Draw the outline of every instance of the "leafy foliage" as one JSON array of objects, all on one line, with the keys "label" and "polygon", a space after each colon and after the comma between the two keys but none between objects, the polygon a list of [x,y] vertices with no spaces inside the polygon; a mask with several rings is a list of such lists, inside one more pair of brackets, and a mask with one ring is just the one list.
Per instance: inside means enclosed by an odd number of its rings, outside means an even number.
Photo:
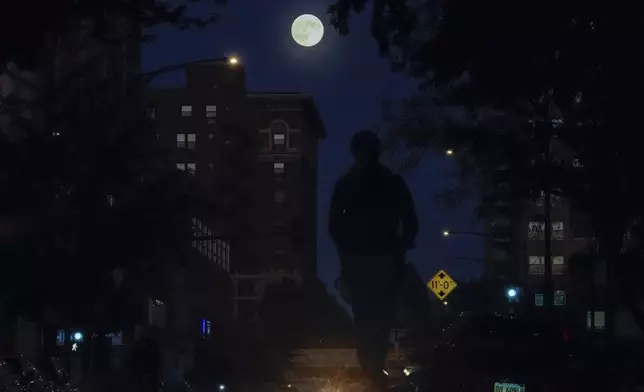
[{"label": "leafy foliage", "polygon": [[[142,295],[163,295],[169,270],[184,258],[191,236],[190,218],[196,208],[211,208],[207,203],[192,201],[196,185],[187,174],[176,171],[157,141],[155,129],[141,104],[139,90],[125,92],[122,74],[112,73],[105,76],[92,71],[91,62],[51,79],[45,76],[36,84],[32,84],[26,98],[16,93],[3,100],[5,125],[0,135],[0,182],[1,217],[9,237],[5,251],[12,255],[3,259],[3,278],[15,284],[2,287],[4,302],[13,315],[41,319],[47,314],[53,314],[74,325],[85,325],[97,331],[108,331],[140,317],[133,305]],[[116,271],[124,273],[124,283],[120,286],[114,281]]]},{"label": "leafy foliage", "polygon": [[[543,190],[565,197],[577,208],[588,214],[594,228],[600,256],[610,261],[624,287],[631,287],[627,279],[634,264],[625,262],[620,254],[624,233],[641,221],[644,190],[639,179],[639,134],[632,129],[641,122],[642,95],[630,93],[644,88],[644,78],[639,71],[644,64],[641,48],[644,35],[644,19],[621,3],[617,14],[612,4],[536,1],[518,3],[504,0],[483,3],[469,0],[444,1],[436,24],[422,18],[435,7],[430,1],[374,1],[373,30],[383,53],[419,82],[419,92],[396,108],[396,113],[387,120],[390,125],[389,146],[395,150],[408,150],[412,165],[418,162],[417,151],[453,149],[459,167],[460,191],[473,190],[483,196],[498,201],[500,185],[508,184],[514,200],[535,200]],[[332,22],[344,33],[351,4],[358,4],[357,12],[364,8],[364,2],[341,1],[345,8],[331,8]],[[636,306],[630,306],[633,313],[642,313]]]},{"label": "leafy foliage", "polygon": [[[125,39],[148,39],[153,37],[148,34],[150,28],[167,24],[183,29],[194,27],[204,27],[218,20],[218,7],[226,4],[226,0],[210,0],[214,7],[210,14],[203,16],[192,15],[188,6],[197,3],[206,3],[205,0],[158,1],[154,0],[100,0],[94,1],[60,0],[51,2],[15,1],[11,4],[12,12],[5,12],[0,15],[0,35],[3,39],[0,45],[0,64],[11,62],[17,63],[23,68],[32,68],[42,64],[42,49],[55,42],[56,36],[74,34],[84,30],[102,42],[112,42]],[[123,20],[131,27],[126,35],[115,36],[114,31],[123,27]]]}]

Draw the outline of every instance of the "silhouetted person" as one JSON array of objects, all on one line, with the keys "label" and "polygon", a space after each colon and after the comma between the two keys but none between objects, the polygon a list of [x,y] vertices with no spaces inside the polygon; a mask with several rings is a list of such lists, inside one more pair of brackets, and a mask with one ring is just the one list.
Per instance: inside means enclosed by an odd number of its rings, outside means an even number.
[{"label": "silhouetted person", "polygon": [[387,378],[384,372],[388,348],[390,328],[393,321],[397,289],[405,273],[405,251],[413,248],[418,226],[413,200],[404,180],[379,162],[381,147],[379,137],[371,131],[362,131],[355,134],[351,141],[351,151],[355,159],[354,166],[336,182],[329,213],[329,232],[339,252],[342,269],[340,281],[352,306],[356,330],[358,359],[363,370],[381,390],[387,387]]}]

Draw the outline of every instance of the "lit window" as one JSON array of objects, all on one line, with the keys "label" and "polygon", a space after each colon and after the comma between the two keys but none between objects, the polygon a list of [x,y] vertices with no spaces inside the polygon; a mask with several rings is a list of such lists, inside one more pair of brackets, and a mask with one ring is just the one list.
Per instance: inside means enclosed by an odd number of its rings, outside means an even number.
[{"label": "lit window", "polygon": [[560,222],[553,222],[552,225],[552,239],[559,240],[563,240],[564,238],[564,227],[563,222],[559,221]]},{"label": "lit window", "polygon": [[564,290],[555,290],[554,292],[553,301],[553,305],[556,306],[565,306],[566,304],[566,294]]},{"label": "lit window", "polygon": [[592,320],[593,320],[592,314],[594,313],[594,328],[597,329],[604,329],[605,327],[605,311],[601,310],[596,310],[593,312],[589,311],[588,313],[587,320],[587,328],[592,330],[593,326]]},{"label": "lit window", "polygon": [[282,190],[276,190],[274,196],[276,204],[277,203],[283,203],[285,200],[285,192]]},{"label": "lit window", "polygon": [[176,166],[178,170],[185,171],[186,169],[186,164],[184,163],[177,163]]},{"label": "lit window", "polygon": [[555,275],[563,275],[565,272],[565,268],[564,257],[562,256],[556,256],[552,258],[552,274]]},{"label": "lit window", "polygon": [[196,134],[188,134],[187,137],[187,148],[190,149],[195,149],[196,141]]},{"label": "lit window", "polygon": [[540,222],[530,221],[528,227],[528,239],[544,239],[545,224],[544,222]]},{"label": "lit window", "polygon": [[275,162],[273,165],[275,174],[283,174],[285,170],[285,163],[281,162]]},{"label": "lit window", "polygon": [[177,134],[177,139],[176,137],[177,143],[177,148],[185,148],[186,146],[186,135],[184,134]]},{"label": "lit window", "polygon": [[206,105],[206,117],[209,118],[215,118],[217,114],[217,106],[215,105]]},{"label": "lit window", "polygon": [[191,174],[195,174],[196,172],[196,164],[194,163],[189,163],[185,166],[187,166],[187,171],[191,173]]},{"label": "lit window", "polygon": [[56,345],[59,346],[64,346],[65,344],[65,340],[66,334],[64,329],[58,329],[57,332],[56,341]]},{"label": "lit window", "polygon": [[544,256],[529,256],[529,263],[528,274],[533,275],[542,275],[545,273]]},{"label": "lit window", "polygon": [[285,144],[285,134],[274,134],[273,137],[273,144],[276,146],[284,146]]},{"label": "lit window", "polygon": [[181,108],[181,113],[183,117],[187,117],[192,116],[192,106],[188,105],[183,105]]},{"label": "lit window", "polygon": [[542,307],[544,304],[544,297],[543,293],[536,293],[534,294],[535,302],[535,306]]}]

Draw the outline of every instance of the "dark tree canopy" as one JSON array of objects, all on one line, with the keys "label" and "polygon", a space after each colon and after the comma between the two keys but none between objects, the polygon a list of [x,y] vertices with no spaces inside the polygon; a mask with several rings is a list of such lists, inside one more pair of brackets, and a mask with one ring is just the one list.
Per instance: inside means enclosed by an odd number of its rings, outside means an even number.
[{"label": "dark tree canopy", "polygon": [[[183,28],[205,23],[211,19],[197,20],[185,14],[185,7],[179,3],[147,1],[81,2],[49,2],[40,9],[29,2],[21,3],[43,12],[33,18],[47,17],[48,23],[39,24],[25,40],[2,40],[13,46],[0,48],[0,74],[13,87],[3,93],[0,103],[0,232],[3,271],[0,292],[2,318],[9,324],[18,316],[40,320],[54,314],[62,322],[96,329],[116,329],[143,316],[136,305],[147,297],[164,298],[173,269],[186,260],[192,234],[191,217],[204,213],[219,213],[209,202],[195,199],[197,185],[187,173],[177,173],[167,153],[159,145],[154,123],[150,119],[141,100],[143,96],[136,72],[121,66],[109,67],[109,38],[115,35],[117,40],[140,39],[123,33],[111,21],[126,18],[144,28],[167,23]],[[40,44],[49,37],[80,34],[79,28],[91,33],[82,42],[96,50],[86,51],[87,47],[65,46],[52,50]],[[10,25],[20,29],[35,25],[14,23],[0,23],[4,29]],[[57,62],[60,56],[77,59],[69,64]],[[30,59],[24,63],[5,65],[6,60]],[[12,18],[21,17],[22,13],[12,13]]]},{"label": "dark tree canopy", "polygon": [[[125,21],[131,28],[127,36],[136,40],[148,38],[149,29],[159,25],[170,24],[182,29],[193,27],[203,27],[218,20],[218,7],[225,5],[226,0],[182,0],[174,1],[160,0],[58,0],[49,2],[27,1],[11,1],[11,11],[0,14],[0,52],[0,64],[13,61],[25,69],[37,66],[40,62],[42,48],[50,44],[57,35],[65,35],[82,30],[88,31],[92,36],[106,42],[126,38],[115,34],[115,27]],[[189,9],[189,4],[210,2],[213,6],[211,13],[201,16],[194,16]]]},{"label": "dark tree canopy", "polygon": [[[139,98],[125,99],[116,92],[121,86],[113,80],[89,77],[77,80],[49,98],[45,96],[29,105],[29,112],[43,121],[36,123],[18,115],[0,141],[1,171],[0,199],[3,206],[0,215],[10,234],[5,250],[13,256],[3,259],[3,271],[12,273],[9,280],[16,282],[6,294],[11,296],[13,308],[18,314],[39,318],[45,310],[53,311],[66,319],[80,324],[95,323],[106,325],[105,320],[119,323],[124,315],[113,314],[114,309],[130,310],[120,302],[126,298],[117,292],[114,276],[115,270],[124,270],[126,284],[120,287],[133,297],[143,292],[162,294],[168,267],[185,256],[185,248],[190,245],[190,191],[193,186],[189,176],[176,172],[163,151],[157,148],[156,133],[143,108],[134,103]],[[25,228],[11,235],[11,227]],[[6,111],[11,112],[13,107],[9,104]]]},{"label": "dark tree canopy", "polygon": [[[627,287],[633,264],[625,261],[621,252],[625,233],[634,229],[643,219],[642,199],[644,191],[638,170],[640,135],[635,129],[641,122],[640,113],[644,98],[636,92],[644,89],[644,77],[639,71],[644,65],[644,20],[634,8],[621,3],[589,3],[546,1],[513,2],[505,0],[482,2],[471,0],[446,0],[438,6],[430,1],[373,0],[372,33],[381,46],[381,53],[389,57],[397,68],[419,82],[419,91],[386,114],[389,147],[401,158],[402,168],[414,167],[427,152],[454,149],[453,157],[459,164],[459,186],[451,195],[455,197],[472,190],[483,200],[498,200],[505,191],[514,200],[535,201],[545,191],[564,197],[580,211],[589,215],[601,257],[611,262],[623,289]],[[341,0],[329,10],[334,24],[341,33],[347,33],[347,22],[352,9],[359,12],[365,8],[366,1]],[[637,306],[630,306],[640,325],[644,329],[644,318]]]}]

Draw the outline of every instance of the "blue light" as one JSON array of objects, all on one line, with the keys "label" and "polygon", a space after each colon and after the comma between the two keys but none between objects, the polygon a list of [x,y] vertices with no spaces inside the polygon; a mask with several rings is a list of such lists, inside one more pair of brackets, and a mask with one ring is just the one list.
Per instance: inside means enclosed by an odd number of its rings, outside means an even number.
[{"label": "blue light", "polygon": [[73,341],[78,342],[82,342],[84,337],[83,333],[79,331],[77,331],[72,334]]},{"label": "blue light", "polygon": [[509,298],[515,298],[517,296],[517,292],[516,289],[512,288],[510,289],[508,289],[507,294]]},{"label": "blue light", "polygon": [[202,319],[202,335],[205,337],[210,336],[211,332],[211,324],[210,320],[206,319]]}]

